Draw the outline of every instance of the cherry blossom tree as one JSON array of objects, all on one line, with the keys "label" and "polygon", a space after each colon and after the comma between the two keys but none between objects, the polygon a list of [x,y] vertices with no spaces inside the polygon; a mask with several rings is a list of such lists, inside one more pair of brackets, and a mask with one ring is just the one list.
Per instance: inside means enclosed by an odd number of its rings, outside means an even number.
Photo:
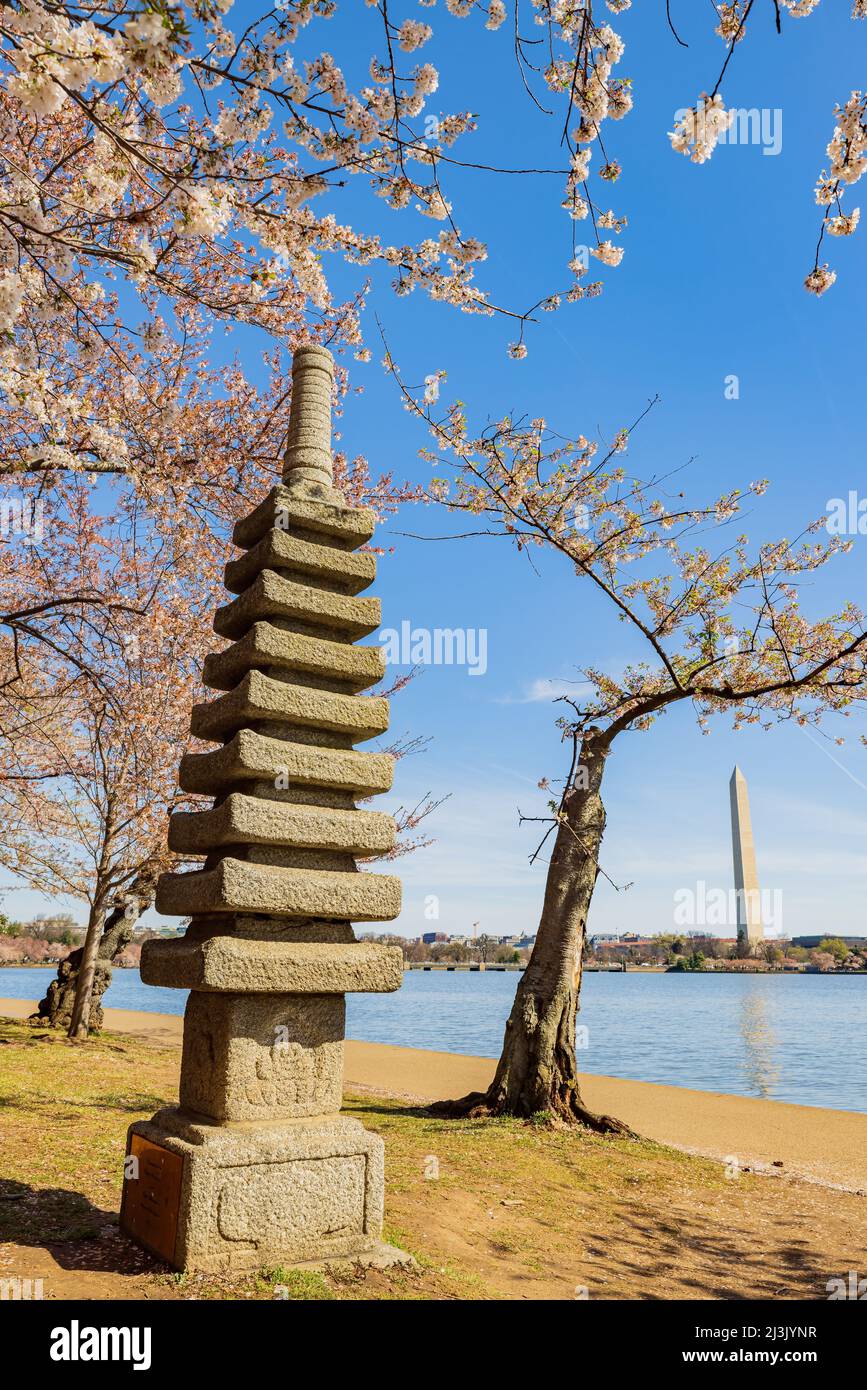
[{"label": "cherry blossom tree", "polygon": [[89,1026],[101,1026],[99,999],[110,981],[110,960],[131,936],[139,915],[152,905],[156,875],[171,864],[165,845],[165,818],[176,803],[177,747],[186,740],[186,692],[174,682],[170,644],[166,662],[145,676],[140,660],[128,659],[114,701],[103,700],[88,682],[77,687],[78,707],[71,691],[57,701],[47,691],[33,699],[42,705],[26,730],[19,727],[9,749],[14,763],[0,786],[1,864],[25,884],[47,894],[62,893],[88,905],[84,946],[60,967],[59,991],[51,992],[39,1012],[56,1026],[69,1023],[70,1036],[86,1037]]},{"label": "cherry blossom tree", "polygon": [[64,618],[63,649],[48,642],[18,652],[16,670],[0,690],[0,726],[4,748],[4,774],[0,782],[0,862],[21,881],[42,892],[64,894],[89,905],[85,941],[75,960],[62,965],[58,985],[41,1012],[57,1023],[69,1015],[71,1036],[86,1036],[89,1024],[100,1025],[99,998],[110,980],[110,960],[132,933],[138,916],[152,904],[156,876],[172,862],[165,841],[168,814],[182,799],[176,788],[178,749],[188,741],[189,710],[198,688],[201,665],[212,639],[201,605],[213,586],[186,578],[177,548],[167,557],[158,541],[111,516],[95,518],[88,510],[86,489],[79,490],[77,511],[62,520],[52,538],[52,557],[79,593],[98,589],[116,596],[109,609],[70,608]]},{"label": "cherry blossom tree", "polygon": [[589,1112],[582,1101],[575,1052],[575,1030],[587,917],[598,876],[606,816],[601,793],[606,764],[615,751],[632,752],[632,735],[647,734],[662,717],[688,708],[706,733],[713,715],[728,715],[737,729],[753,724],[767,730],[784,721],[816,726],[830,716],[846,717],[867,699],[867,627],[862,609],[847,601],[829,615],[809,616],[800,594],[817,572],[852,544],[827,535],[824,515],[797,537],[754,544],[734,529],[743,503],[764,493],[763,480],[704,505],[690,504],[671,477],[642,481],[626,467],[624,456],[636,425],[618,432],[606,450],[584,436],[566,441],[539,419],[521,423],[505,418],[474,437],[460,404],[435,417],[423,394],[401,386],[406,404],[428,423],[435,444],[425,455],[441,469],[429,493],[463,521],[459,535],[503,538],[525,555],[549,551],[600,596],[611,618],[626,626],[644,656],[615,676],[591,665],[577,667],[588,696],[563,697],[559,726],[565,747],[565,770],[548,805],[541,844],[551,851],[536,944],[518,987],[496,1075],[489,1089],[445,1106],[446,1113],[482,1111],[523,1115],[543,1111],[605,1131],[623,1131],[618,1121]]},{"label": "cherry blossom tree", "polygon": [[[90,485],[94,519],[108,506],[161,538],[167,563],[194,552],[197,564],[217,573],[232,523],[279,477],[290,403],[286,351],[311,338],[359,350],[358,309],[364,286],[345,304],[332,301],[323,273],[322,256],[333,250],[362,265],[379,258],[423,279],[433,294],[466,278],[472,257],[460,248],[441,275],[431,266],[449,247],[408,254],[341,227],[330,213],[315,218],[306,204],[343,166],[355,173],[359,150],[369,176],[383,141],[389,149],[388,116],[373,114],[355,130],[362,107],[327,54],[294,61],[292,47],[314,19],[317,29],[333,10],[328,4],[293,3],[253,25],[236,42],[224,27],[220,6],[117,3],[88,8],[22,1],[0,14],[0,136],[4,169],[0,205],[0,397],[3,413],[0,471],[7,505],[32,518],[36,507],[55,531],[69,504],[68,490]],[[25,564],[3,528],[0,544],[0,621],[15,683],[21,657],[36,643],[57,654],[76,649],[69,630],[91,621],[107,633],[119,613],[108,566],[88,588],[70,588],[56,550],[34,545]],[[365,461],[337,452],[334,471],[346,499],[385,511],[408,493],[386,476],[372,482]],[[240,327],[265,346],[263,369],[218,364],[215,334]],[[410,79],[405,102],[420,106],[428,75]],[[346,371],[340,367],[338,400],[346,388]],[[344,134],[329,152],[336,122]]]},{"label": "cherry blossom tree", "polygon": [[[620,72],[626,44],[616,29],[632,0],[531,0],[515,4],[511,51],[530,101],[550,115],[559,167],[522,170],[458,157],[479,123],[468,111],[448,114],[431,109],[441,75],[420,53],[434,36],[432,24],[404,16],[385,0],[367,5],[365,77],[353,86],[359,35],[333,0],[287,0],[234,33],[227,28],[225,0],[119,0],[91,5],[15,0],[0,13],[0,129],[5,171],[0,213],[0,389],[26,423],[12,450],[16,469],[90,468],[135,474],[123,405],[161,413],[168,441],[185,377],[141,368],[141,352],[156,350],[162,366],[188,335],[239,326],[259,330],[280,349],[313,338],[364,354],[359,319],[364,279],[351,299],[335,302],[328,287],[326,260],[338,256],[360,269],[387,266],[401,296],[417,289],[468,313],[508,315],[518,326],[513,356],[525,355],[524,326],[535,314],[600,292],[602,281],[584,282],[589,258],[575,253],[574,228],[586,219],[591,230],[589,254],[604,268],[620,264],[625,220],[603,197],[623,173],[609,142],[609,127],[633,110],[632,80]],[[458,168],[507,176],[556,175],[571,237],[564,238],[563,279],[530,308],[496,304],[474,278],[488,247],[458,224],[448,178]],[[819,0],[739,0],[714,7],[726,52],[716,84],[672,132],[673,147],[700,162],[708,158],[731,120],[720,91],[737,47],[751,32],[755,14],[773,4],[778,23],[812,14]],[[864,171],[867,142],[862,94],[842,98],[816,197],[824,209],[820,235],[846,236],[857,226],[858,211],[844,212],[840,198]],[[436,236],[421,233],[414,244],[391,242],[376,228],[340,223],[331,208],[340,190],[359,175],[386,208],[443,224]],[[507,18],[503,0],[447,0],[445,25],[461,19],[499,29]],[[106,372],[121,377],[120,394],[91,389]],[[820,293],[832,279],[818,264],[807,285]],[[853,19],[867,15],[865,0],[852,0]]]},{"label": "cherry blossom tree", "polygon": [[[469,312],[502,312],[472,281],[486,248],[457,228],[443,183],[456,141],[475,126],[470,114],[435,114],[431,134],[423,119],[440,80],[434,65],[411,59],[433,35],[431,25],[393,15],[386,0],[370,5],[368,80],[355,91],[333,55],[317,47],[325,26],[352,61],[356,35],[342,32],[338,8],[328,0],[288,0],[234,34],[223,23],[228,5],[210,0],[142,5],[126,0],[92,6],[19,0],[0,16],[0,116],[8,149],[8,193],[0,216],[6,265],[0,296],[4,327],[51,321],[91,355],[126,350],[112,343],[119,300],[106,294],[104,278],[123,275],[151,317],[160,298],[226,322],[254,325],[289,346],[305,335],[359,344],[357,303],[334,304],[323,272],[322,254],[335,251],[360,267],[380,262],[392,268],[399,294],[418,287]],[[589,156],[577,148],[597,141],[603,120],[625,115],[632,103],[627,84],[612,74],[624,45],[608,24],[594,21],[592,3],[568,12],[546,4],[527,11],[547,26],[559,52],[537,71],[545,88],[564,97],[568,153],[565,204],[572,217],[585,218]],[[350,228],[312,205],[354,175],[363,177],[387,206],[444,223],[443,231],[413,246],[390,244],[373,231]],[[505,6],[450,0],[449,13],[463,19],[479,9],[492,30],[505,20]],[[523,74],[537,75],[533,55],[539,41],[516,35],[515,53]],[[22,379],[27,369],[11,353],[7,369]],[[602,263],[620,260],[610,249],[599,254]],[[615,166],[605,163],[601,176],[613,179]]]}]

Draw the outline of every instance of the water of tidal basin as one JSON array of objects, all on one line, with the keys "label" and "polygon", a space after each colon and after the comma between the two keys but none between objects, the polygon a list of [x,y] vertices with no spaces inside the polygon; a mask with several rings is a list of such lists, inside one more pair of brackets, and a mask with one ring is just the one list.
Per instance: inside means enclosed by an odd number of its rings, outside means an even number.
[{"label": "water of tidal basin", "polygon": [[[867,1112],[867,976],[591,973],[585,975],[579,1021],[589,1030],[588,1046],[577,1054],[580,1070],[704,1090]],[[409,972],[397,994],[348,996],[347,1036],[355,1039],[480,1056],[497,1056],[519,973]],[[137,970],[116,970],[105,1001],[110,1007],[182,1014],[186,992],[142,985]],[[0,997],[36,998],[43,993],[52,974],[45,969],[0,969]]]}]

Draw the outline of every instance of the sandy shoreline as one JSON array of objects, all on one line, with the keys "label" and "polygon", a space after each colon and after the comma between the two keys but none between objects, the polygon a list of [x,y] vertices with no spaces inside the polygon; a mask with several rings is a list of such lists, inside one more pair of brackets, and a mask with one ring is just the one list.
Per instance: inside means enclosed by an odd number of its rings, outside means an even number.
[{"label": "sandy shoreline", "polygon": [[[692,1152],[727,1160],[734,1156],[742,1166],[766,1168],[782,1160],[782,1168],[773,1171],[867,1193],[867,1114],[727,1095],[585,1073],[582,1084],[585,1100],[592,1109],[614,1114],[648,1138]],[[349,1040],[346,1045],[345,1084],[347,1091],[365,1090],[422,1101],[447,1098],[486,1088],[494,1071],[493,1059]],[[107,1028],[164,1045],[179,1046],[182,1037],[183,1017],[178,1016],[106,1008]],[[35,1006],[35,1001],[0,998],[0,1016],[25,1019]]]}]

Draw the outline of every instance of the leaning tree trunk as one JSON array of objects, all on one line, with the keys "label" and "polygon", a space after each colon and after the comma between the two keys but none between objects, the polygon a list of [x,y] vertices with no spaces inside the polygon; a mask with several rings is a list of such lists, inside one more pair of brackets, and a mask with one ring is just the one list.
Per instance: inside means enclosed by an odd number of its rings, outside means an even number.
[{"label": "leaning tree trunk", "polygon": [[106,913],[104,900],[97,898],[91,908],[84,942],[80,950],[76,984],[68,1032],[69,1038],[87,1038],[90,1024],[90,1006],[94,980],[96,976],[99,946]]},{"label": "leaning tree trunk", "polygon": [[521,978],[506,1027],[503,1048],[493,1082],[486,1093],[473,1093],[458,1101],[441,1103],[431,1108],[441,1114],[493,1113],[527,1117],[542,1112],[604,1132],[629,1134],[628,1127],[610,1117],[589,1112],[582,1102],[575,1052],[576,1026],[586,922],[598,872],[598,857],[606,821],[600,790],[608,747],[589,731],[581,745],[580,775],[566,795],[547,876],[544,903],[535,945],[528,965]]},{"label": "leaning tree trunk", "polygon": [[72,1023],[87,942],[67,956],[59,965],[56,979],[52,981],[36,1012],[28,1019],[32,1026],[66,1028],[71,1036],[87,1036],[88,1030],[99,1031],[104,1022],[101,1000],[112,979],[112,962],[121,954],[132,938],[139,917],[153,904],[156,873],[146,868],[138,874],[128,890],[115,903],[103,924],[101,934],[93,934],[97,945],[86,1009],[82,998],[81,1019],[86,1019],[84,1031],[73,1034]]}]

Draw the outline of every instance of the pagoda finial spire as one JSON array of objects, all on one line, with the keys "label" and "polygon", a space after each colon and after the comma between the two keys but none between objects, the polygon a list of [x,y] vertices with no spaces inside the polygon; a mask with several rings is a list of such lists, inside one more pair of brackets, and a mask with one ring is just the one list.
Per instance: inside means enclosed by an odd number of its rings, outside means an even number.
[{"label": "pagoda finial spire", "polygon": [[287,447],[284,460],[283,483],[294,491],[319,493],[322,488],[332,491],[333,471],[331,449],[331,407],[334,378],[334,361],[330,352],[323,347],[313,345],[299,348],[294,355],[292,373],[293,382]]}]

